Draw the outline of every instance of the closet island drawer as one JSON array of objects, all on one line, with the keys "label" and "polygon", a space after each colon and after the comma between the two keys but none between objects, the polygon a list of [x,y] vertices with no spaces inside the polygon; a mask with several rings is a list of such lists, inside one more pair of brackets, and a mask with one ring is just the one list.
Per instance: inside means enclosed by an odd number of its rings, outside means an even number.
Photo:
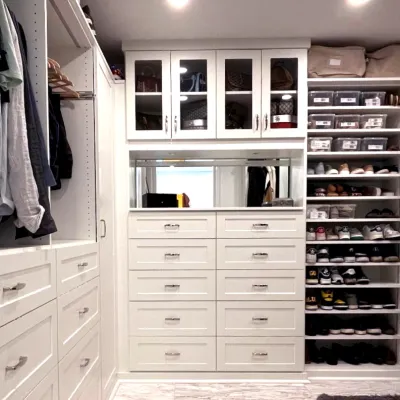
[{"label": "closet island drawer", "polygon": [[57,308],[56,301],[51,302],[8,324],[0,329],[0,399],[15,400],[24,399],[42,379],[46,377],[57,364],[58,359],[57,354]]},{"label": "closet island drawer", "polygon": [[201,301],[204,300],[215,300],[215,271],[208,270],[204,271],[129,271],[129,297],[131,301],[148,301],[193,300]]},{"label": "closet island drawer", "polygon": [[130,338],[130,371],[214,371],[216,362],[216,338],[211,338],[198,337],[188,338],[171,337],[165,338],[142,338]]},{"label": "closet island drawer", "polygon": [[217,269],[239,269],[243,270],[254,269],[272,269],[276,270],[285,269],[304,269],[304,241],[300,239],[255,239],[251,240],[235,239],[217,239]]},{"label": "closet island drawer", "polygon": [[275,301],[261,302],[235,302],[219,301],[217,304],[217,336],[304,336],[304,305],[302,301],[296,302]]},{"label": "closet island drawer", "polygon": [[284,213],[266,212],[259,212],[255,213],[251,212],[236,213],[228,212],[217,212],[217,237],[222,238],[304,238],[305,234],[305,220],[302,213],[290,212]]},{"label": "closet island drawer", "polygon": [[100,347],[99,325],[98,325],[83,337],[84,338],[71,350],[59,364],[59,372],[60,400],[74,399],[79,398],[77,393],[81,393],[81,388],[88,383],[91,376],[91,372],[98,367],[99,361],[99,345]]},{"label": "closet island drawer", "polygon": [[58,294],[62,294],[94,278],[99,275],[98,246],[99,245],[96,243],[79,246],[74,246],[63,248],[57,250],[57,268],[58,290]]},{"label": "closet island drawer", "polygon": [[58,369],[57,367],[52,370],[52,372],[43,379],[28,396],[25,400],[59,400],[58,393]]},{"label": "closet island drawer", "polygon": [[161,239],[174,238],[216,238],[216,218],[215,213],[209,212],[202,213],[178,211],[168,213],[167,211],[161,213],[153,212],[139,213],[134,213],[129,216],[129,238],[157,238]]},{"label": "closet island drawer", "polygon": [[14,255],[0,256],[0,326],[5,324],[38,307],[56,298],[57,293],[56,284],[56,271],[55,252],[44,250]]},{"label": "closet island drawer", "polygon": [[200,239],[196,240],[192,239],[138,239],[134,240],[129,240],[129,268],[132,270],[177,270],[190,269],[192,270],[215,269],[215,239]]},{"label": "closet island drawer", "polygon": [[304,339],[300,338],[289,338],[285,337],[279,338],[250,338],[242,337],[240,338],[217,338],[217,371],[267,372],[265,371],[280,372],[304,371]]},{"label": "closet island drawer", "polygon": [[217,273],[217,300],[304,300],[304,272],[301,270],[248,270],[219,270]]},{"label": "closet island drawer", "polygon": [[61,360],[78,342],[99,320],[99,277],[65,294],[58,299],[58,312],[59,330],[58,334],[59,356]]},{"label": "closet island drawer", "polygon": [[215,302],[129,302],[130,336],[214,336],[216,331],[215,322]]}]

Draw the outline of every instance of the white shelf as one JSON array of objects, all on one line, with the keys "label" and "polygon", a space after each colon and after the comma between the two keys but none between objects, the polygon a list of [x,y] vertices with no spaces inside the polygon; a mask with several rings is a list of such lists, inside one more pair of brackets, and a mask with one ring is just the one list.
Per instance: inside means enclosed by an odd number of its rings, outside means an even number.
[{"label": "white shelf", "polygon": [[141,97],[142,96],[150,96],[148,97],[157,96],[162,96],[162,92],[135,92],[135,96]]},{"label": "white shelf", "polygon": [[336,90],[340,88],[353,89],[366,89],[370,90],[371,88],[378,89],[392,89],[400,87],[400,78],[392,77],[387,78],[308,78],[308,88],[335,88]]},{"label": "white shelf", "polygon": [[342,334],[336,335],[332,334],[328,335],[305,336],[305,340],[327,340],[331,341],[346,340],[354,340],[358,341],[365,340],[396,340],[400,339],[400,334],[392,335],[387,335],[383,334],[379,335],[372,335],[368,334],[360,335],[355,334],[349,335]]},{"label": "white shelf", "polygon": [[344,137],[348,136],[353,137],[353,136],[357,137],[372,136],[374,137],[398,135],[400,134],[400,128],[389,128],[385,129],[308,129],[308,137],[317,136],[326,137],[335,136]]},{"label": "white shelf", "polygon": [[395,114],[400,112],[400,106],[327,106],[329,107],[321,106],[312,106],[308,108],[309,113],[316,114],[324,113],[343,114],[351,114],[355,113],[360,114],[358,113],[367,114]]},{"label": "white shelf", "polygon": [[226,211],[249,212],[279,212],[283,211],[287,212],[294,211],[296,212],[303,211],[303,207],[223,207],[201,208],[192,208],[131,208],[128,210],[131,212],[169,212],[167,213],[174,212],[209,212]]},{"label": "white shelf", "polygon": [[400,179],[400,174],[396,173],[391,174],[375,174],[371,175],[365,174],[358,174],[342,175],[336,174],[338,175],[326,175],[328,174],[320,175],[307,175],[307,180],[328,180],[332,181],[341,180],[370,180],[393,179]]},{"label": "white shelf", "polygon": [[305,310],[306,315],[307,314],[316,314],[314,315],[323,314],[400,314],[400,309],[379,309],[361,310],[357,309],[357,310],[325,310],[319,309],[314,311],[309,310]]},{"label": "white shelf", "polygon": [[400,240],[336,240],[330,241],[326,240],[322,240],[318,241],[317,240],[313,241],[306,241],[306,244],[313,244],[318,245],[322,244],[331,245],[343,245],[343,244],[347,245],[352,244],[356,245],[371,244],[381,245],[382,244],[400,244]]},{"label": "white shelf", "polygon": [[360,223],[381,222],[400,222],[400,218],[353,218],[349,219],[306,219],[306,222],[315,223],[337,223],[344,224],[353,222],[356,223]]},{"label": "white shelf", "polygon": [[314,201],[321,202],[319,201],[325,202],[332,201],[336,202],[345,201],[347,202],[352,201],[380,201],[399,200],[400,196],[347,196],[329,197],[325,196],[327,197],[307,197],[307,201]]},{"label": "white shelf", "polygon": [[400,283],[372,283],[364,285],[359,284],[353,285],[344,285],[346,284],[338,285],[329,284],[331,285],[325,285],[321,284],[313,285],[306,284],[305,287],[308,288],[321,288],[340,289],[344,289],[348,288],[353,289],[367,289],[388,288],[400,288]]},{"label": "white shelf", "polygon": [[340,160],[343,162],[349,159],[383,159],[392,157],[396,157],[396,158],[400,156],[400,151],[360,151],[356,152],[352,151],[346,152],[308,152],[307,155],[308,159],[322,159],[320,160],[335,159]]},{"label": "white shelf", "polygon": [[326,371],[326,372],[343,371],[343,372],[348,371],[352,374],[358,371],[400,371],[400,365],[398,364],[392,366],[390,365],[376,365],[371,363],[367,364],[353,365],[346,363],[340,360],[337,365],[319,364],[313,363],[305,365],[305,371],[319,371],[317,372]]},{"label": "white shelf", "polygon": [[322,267],[332,267],[336,266],[337,267],[342,266],[349,267],[353,266],[378,267],[383,267],[387,266],[394,267],[399,267],[400,263],[396,262],[378,262],[380,263],[372,262],[355,262],[353,263],[308,263],[304,264],[307,266]]},{"label": "white shelf", "polygon": [[226,91],[225,94],[229,96],[248,95],[252,95],[252,91]]},{"label": "white shelf", "polygon": [[297,90],[273,90],[269,93],[271,94],[271,98],[275,98],[273,99],[279,98],[279,99],[284,95],[291,95],[292,97],[296,97],[297,95]]}]

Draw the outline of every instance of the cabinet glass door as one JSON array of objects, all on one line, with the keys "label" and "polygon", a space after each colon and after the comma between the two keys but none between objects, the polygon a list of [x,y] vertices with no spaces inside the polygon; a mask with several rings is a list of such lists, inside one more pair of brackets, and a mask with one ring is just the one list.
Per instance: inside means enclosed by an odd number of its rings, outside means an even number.
[{"label": "cabinet glass door", "polygon": [[126,52],[126,59],[127,122],[128,139],[146,140],[155,139],[166,139],[171,137],[171,129],[170,58],[170,52]]},{"label": "cabinet glass door", "polygon": [[306,60],[307,54],[306,50],[301,49],[297,50],[283,50],[264,50],[262,57],[262,116],[262,138],[269,138],[292,137],[303,137],[306,135],[307,95],[307,81]]},{"label": "cabinet glass door", "polygon": [[257,50],[227,50],[217,52],[217,122],[218,126],[217,133],[217,138],[229,138],[233,139],[246,138],[261,138],[261,51]]},{"label": "cabinet glass door", "polygon": [[185,52],[171,52],[171,59],[172,89],[172,139],[208,139],[216,137],[216,111],[215,107],[216,97],[215,51],[189,51]]}]

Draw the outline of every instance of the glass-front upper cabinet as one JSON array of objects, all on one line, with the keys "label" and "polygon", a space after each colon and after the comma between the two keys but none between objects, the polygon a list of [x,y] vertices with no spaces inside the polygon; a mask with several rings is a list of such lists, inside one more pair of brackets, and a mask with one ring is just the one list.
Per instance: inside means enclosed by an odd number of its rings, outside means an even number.
[{"label": "glass-front upper cabinet", "polygon": [[171,56],[172,103],[172,139],[211,139],[216,137],[216,82],[215,59],[215,51],[188,51],[182,52],[172,51]]},{"label": "glass-front upper cabinet", "polygon": [[292,137],[305,137],[307,126],[307,106],[306,102],[307,96],[307,72],[306,68],[307,50],[303,49],[295,50],[287,49],[283,50],[262,50],[262,138],[269,138]]},{"label": "glass-front upper cabinet", "polygon": [[151,51],[147,52],[128,52],[125,54],[126,62],[127,124],[128,139],[140,140],[163,139],[167,139],[171,137],[171,85],[170,72],[171,64],[169,51]]},{"label": "glass-front upper cabinet", "polygon": [[232,139],[261,138],[261,50],[222,50],[217,52],[217,138],[230,138]]}]

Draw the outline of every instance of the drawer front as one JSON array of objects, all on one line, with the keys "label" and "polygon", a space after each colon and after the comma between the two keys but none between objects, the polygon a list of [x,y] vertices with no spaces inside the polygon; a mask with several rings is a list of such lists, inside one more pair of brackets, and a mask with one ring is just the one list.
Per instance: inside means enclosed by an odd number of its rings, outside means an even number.
[{"label": "drawer front", "polygon": [[215,269],[215,239],[202,239],[198,240],[188,239],[171,240],[166,239],[142,240],[138,239],[136,240],[129,240],[129,266],[131,270],[161,270],[204,269]]},{"label": "drawer front", "polygon": [[263,372],[291,372],[304,370],[304,339],[300,338],[290,338],[286,337],[278,338],[250,338],[243,337],[239,338],[217,338],[217,371]]},{"label": "drawer front", "polygon": [[134,214],[129,216],[129,238],[149,238],[154,239],[158,238],[162,239],[177,238],[185,239],[186,238],[216,238],[216,218],[215,214],[211,212],[203,213],[189,212],[184,215],[178,212],[164,213],[150,213]]},{"label": "drawer front", "polygon": [[291,240],[287,239],[274,240],[260,239],[249,240],[237,239],[217,239],[217,269],[238,269],[242,270],[255,269],[272,269],[276,270],[285,269],[304,269],[304,241],[300,239],[295,239]]},{"label": "drawer front", "polygon": [[31,393],[27,396],[26,400],[59,400],[58,393],[58,369],[56,366],[49,375],[47,375]]},{"label": "drawer front", "polygon": [[60,400],[74,399],[76,395],[80,392],[82,385],[86,385],[88,378],[93,370],[99,366],[99,349],[100,343],[99,324],[83,337],[83,338],[64,358],[59,365],[59,372]]},{"label": "drawer front", "polygon": [[63,294],[85,283],[99,275],[98,244],[94,243],[83,246],[70,247],[57,250],[57,264],[58,294]]},{"label": "drawer front", "polygon": [[215,271],[130,271],[129,276],[129,296],[131,301],[154,301],[161,300],[165,301],[188,300],[195,300],[199,301],[206,300],[215,300]]},{"label": "drawer front", "polygon": [[283,301],[279,302],[274,301],[268,302],[229,302],[221,301],[217,303],[217,328],[218,336],[304,336],[304,306],[303,302],[287,302]]},{"label": "drawer front", "polygon": [[130,336],[211,336],[215,335],[215,302],[148,302],[129,302]]},{"label": "drawer front", "polygon": [[43,378],[50,373],[52,369],[56,367],[58,359],[57,352],[57,310],[56,301],[51,302],[8,324],[0,329],[0,399],[17,400],[25,398]]},{"label": "drawer front", "polygon": [[58,335],[59,357],[64,357],[78,342],[99,320],[99,277],[65,294],[58,299],[58,309],[59,331]]},{"label": "drawer front", "polygon": [[56,298],[57,293],[56,284],[56,273],[55,252],[43,250],[30,253],[26,253],[9,256],[0,256],[0,326],[12,321],[26,313]]},{"label": "drawer front", "polygon": [[217,273],[217,300],[224,300],[304,300],[304,272],[301,270],[253,270],[219,270]]},{"label": "drawer front", "polygon": [[98,366],[95,371],[94,371],[90,374],[92,375],[87,378],[88,382],[86,386],[82,389],[82,393],[78,394],[78,395],[77,399],[82,400],[101,400],[101,381],[100,370],[99,366]]},{"label": "drawer front", "polygon": [[174,337],[166,338],[151,338],[144,337],[140,338],[130,338],[130,371],[215,371],[216,357],[216,338],[211,338],[198,337],[190,338],[178,338]]},{"label": "drawer front", "polygon": [[306,229],[304,216],[300,213],[290,213],[280,214],[264,212],[260,213],[245,212],[243,213],[217,213],[217,237],[222,238],[304,238]]}]

